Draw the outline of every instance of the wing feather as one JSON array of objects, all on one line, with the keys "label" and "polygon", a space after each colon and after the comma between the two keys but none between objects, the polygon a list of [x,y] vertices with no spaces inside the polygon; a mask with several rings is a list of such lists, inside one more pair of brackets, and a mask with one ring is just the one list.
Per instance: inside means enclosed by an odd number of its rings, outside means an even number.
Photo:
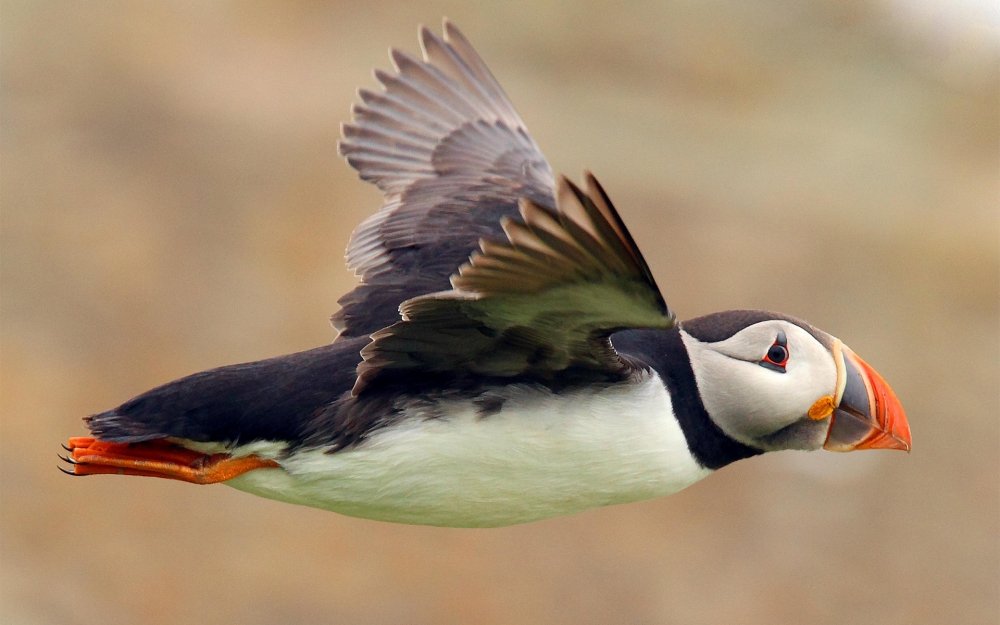
[{"label": "wing feather", "polygon": [[480,248],[451,278],[452,290],[407,299],[400,307],[402,320],[372,335],[373,341],[363,349],[355,395],[383,376],[406,375],[407,370],[421,374],[521,376],[549,379],[573,368],[614,374],[625,368],[607,341],[612,332],[627,328],[649,327],[668,328],[675,324],[674,316],[664,302],[637,247],[596,180],[588,172],[586,193],[564,178],[559,181],[559,205],[555,213],[524,199],[521,205],[523,223],[505,220],[506,242],[482,240]]},{"label": "wing feather", "polygon": [[370,334],[399,320],[397,308],[405,299],[449,288],[449,278],[478,246],[480,238],[503,239],[502,217],[519,217],[518,202],[523,196],[551,209],[556,205],[553,173],[502,89],[466,38],[446,19],[443,38],[422,27],[418,33],[424,59],[393,49],[390,54],[396,73],[377,70],[373,74],[384,90],[359,89],[360,103],[352,107],[353,121],[343,125],[339,151],[364,180],[374,183],[385,193],[381,209],[356,228],[347,251],[347,263],[362,279],[362,284],[340,299],[342,309],[331,319],[343,338]]}]

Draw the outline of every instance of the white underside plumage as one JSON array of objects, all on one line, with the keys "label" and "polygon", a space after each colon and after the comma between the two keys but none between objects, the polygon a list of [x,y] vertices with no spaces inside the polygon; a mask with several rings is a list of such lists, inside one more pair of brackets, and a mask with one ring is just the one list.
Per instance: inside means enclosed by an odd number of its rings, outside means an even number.
[{"label": "white underside plumage", "polygon": [[467,527],[503,526],[570,514],[597,507],[654,498],[675,492],[710,474],[692,458],[671,407],[670,396],[655,374],[646,374],[633,381],[599,389],[585,389],[557,395],[536,387],[514,387],[499,412],[483,417],[471,400],[441,400],[430,419],[426,407],[410,409],[398,423],[374,433],[361,445],[329,454],[322,449],[299,451],[282,459],[283,444],[258,442],[231,451],[238,455],[253,453],[279,461],[281,469],[257,469],[226,482],[229,486],[268,498],[334,511],[346,515],[401,523]]}]

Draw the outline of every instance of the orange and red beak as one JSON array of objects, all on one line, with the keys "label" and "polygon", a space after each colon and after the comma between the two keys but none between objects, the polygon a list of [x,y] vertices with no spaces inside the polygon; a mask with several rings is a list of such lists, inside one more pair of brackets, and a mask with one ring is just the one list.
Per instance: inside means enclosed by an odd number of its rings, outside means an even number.
[{"label": "orange and red beak", "polygon": [[843,452],[867,449],[899,449],[909,452],[911,448],[911,434],[904,410],[892,389],[876,371],[847,347],[839,344],[835,350],[838,373],[837,396],[824,449]]}]

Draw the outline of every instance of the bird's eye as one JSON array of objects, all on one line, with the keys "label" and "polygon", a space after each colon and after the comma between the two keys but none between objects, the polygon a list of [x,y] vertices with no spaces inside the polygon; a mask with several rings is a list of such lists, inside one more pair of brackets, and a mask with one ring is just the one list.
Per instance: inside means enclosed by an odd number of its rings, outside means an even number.
[{"label": "bird's eye", "polygon": [[768,350],[763,360],[759,363],[766,368],[781,372],[785,372],[787,362],[789,358],[789,351],[785,341],[781,340],[784,336],[780,336]]},{"label": "bird's eye", "polygon": [[766,360],[778,366],[782,366],[787,362],[788,356],[788,351],[786,347],[775,344],[769,349],[766,356]]}]

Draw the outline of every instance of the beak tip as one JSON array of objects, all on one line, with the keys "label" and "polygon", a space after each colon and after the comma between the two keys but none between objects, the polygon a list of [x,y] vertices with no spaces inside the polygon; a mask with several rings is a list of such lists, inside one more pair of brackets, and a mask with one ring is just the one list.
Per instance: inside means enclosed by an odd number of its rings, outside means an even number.
[{"label": "beak tip", "polygon": [[[834,436],[834,428],[837,424],[839,410],[835,414],[828,437],[828,443],[833,439],[848,439],[848,441],[840,440],[826,448],[838,451],[847,451],[869,449],[891,449],[900,450],[910,453],[912,449],[911,433],[905,412],[899,400],[883,377],[862,359],[845,346],[844,351],[845,360],[861,375],[855,379],[865,385],[868,405],[860,411],[854,410],[858,414],[864,412],[867,419],[855,424],[853,428],[848,425],[845,431],[854,431],[858,438],[844,436],[838,431],[839,436]],[[849,415],[844,415],[849,424],[851,420]]]},{"label": "beak tip", "polygon": [[910,453],[912,449],[911,441],[908,432],[902,436],[896,432],[892,432],[888,434],[891,441],[891,446],[887,447],[891,449],[896,449]]},{"label": "beak tip", "polygon": [[[902,446],[901,449],[907,453],[911,453],[912,449],[911,437],[908,426],[902,436],[894,434],[893,437],[897,439]],[[905,420],[905,417],[902,418]]]}]

